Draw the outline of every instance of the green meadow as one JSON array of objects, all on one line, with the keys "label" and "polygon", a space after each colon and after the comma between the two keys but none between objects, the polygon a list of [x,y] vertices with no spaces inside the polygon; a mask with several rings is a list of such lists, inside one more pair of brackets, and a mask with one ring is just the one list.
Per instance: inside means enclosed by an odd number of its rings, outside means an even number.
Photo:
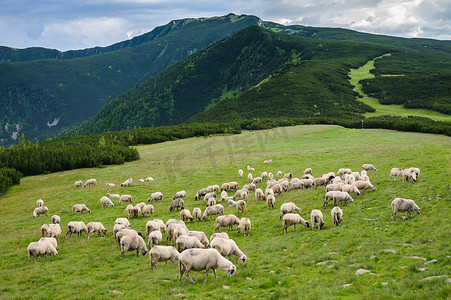
[{"label": "green meadow", "polygon": [[[0,198],[0,256],[2,260],[0,279],[0,298],[45,299],[159,298],[216,299],[271,298],[290,299],[394,299],[445,299],[450,297],[451,284],[446,280],[451,278],[450,211],[451,140],[448,136],[374,129],[370,130],[349,129],[330,125],[313,125],[276,128],[262,131],[245,131],[240,134],[193,138],[137,147],[141,160],[103,168],[82,169],[24,178]],[[148,255],[136,257],[136,252],[129,252],[120,260],[120,250],[111,233],[116,217],[126,217],[125,206],[114,200],[115,207],[99,208],[99,199],[108,192],[132,195],[134,203],[145,202],[152,191],[162,191],[164,200],[155,204],[155,216],[130,219],[131,227],[144,233],[146,222],[154,218],[162,219],[179,218],[179,212],[169,212],[170,201],[177,190],[187,190],[185,209],[199,207],[204,211],[205,203],[193,200],[196,191],[209,185],[238,180],[240,187],[248,183],[246,165],[255,167],[254,178],[264,171],[275,173],[280,170],[300,178],[305,168],[312,168],[314,177],[345,167],[360,172],[363,163],[371,163],[379,170],[368,174],[377,191],[362,191],[362,196],[353,196],[354,202],[342,207],[344,215],[341,226],[334,227],[330,214],[333,205],[323,207],[325,187],[287,192],[276,198],[275,210],[268,210],[266,203],[257,201],[251,192],[244,214],[238,214],[236,208],[224,203],[225,213],[248,217],[252,224],[251,235],[246,237],[234,231],[227,232],[249,259],[243,264],[237,257],[231,257],[238,270],[232,279],[222,269],[217,270],[217,280],[211,272],[204,284],[205,271],[189,273],[196,283],[192,284],[185,276],[178,282],[178,265],[158,263],[156,271],[151,269]],[[62,234],[59,239],[58,255],[37,259],[37,263],[27,261],[27,244],[39,240],[41,224],[49,223],[53,213],[61,216]],[[302,209],[301,217],[309,221],[311,209],[321,209],[325,224],[322,230],[297,226],[295,233],[292,226],[284,235],[279,217],[280,204],[292,201]],[[86,235],[65,238],[66,227],[69,221],[101,221],[109,231],[104,238],[94,233],[88,241]],[[391,221],[391,201],[397,197],[413,199],[421,209],[421,214],[413,213],[409,220],[402,219],[403,212]],[[415,166],[422,170],[417,183],[389,180],[389,172],[392,167],[407,168]],[[188,229],[205,231],[209,238],[215,228],[214,221],[187,223]],[[39,197],[49,209],[49,216],[31,217]],[[77,180],[85,180],[96,177],[98,183],[96,187],[76,189],[73,184]],[[72,215],[72,205],[84,202],[92,212]],[[130,176],[134,183],[131,187],[119,187]],[[154,177],[154,182],[138,183],[138,178]],[[238,175],[238,168],[246,172],[242,180]],[[117,184],[114,188],[106,188],[108,181]],[[363,274],[355,274],[360,269],[369,270]],[[272,159],[272,164],[263,164],[266,159]]]}]

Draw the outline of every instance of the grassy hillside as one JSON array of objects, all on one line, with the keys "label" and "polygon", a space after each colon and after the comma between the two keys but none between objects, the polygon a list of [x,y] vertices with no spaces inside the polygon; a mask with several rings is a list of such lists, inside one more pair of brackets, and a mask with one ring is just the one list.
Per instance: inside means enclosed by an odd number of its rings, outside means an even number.
[{"label": "grassy hillside", "polygon": [[[141,160],[118,166],[77,170],[25,178],[0,199],[0,216],[3,226],[0,232],[0,251],[3,261],[0,289],[1,297],[46,298],[50,295],[62,298],[108,298],[123,296],[128,298],[177,296],[192,299],[222,296],[232,298],[252,297],[263,298],[329,298],[333,297],[385,299],[390,298],[424,298],[445,299],[450,297],[449,283],[444,281],[451,277],[448,215],[450,207],[449,168],[450,150],[450,137],[382,130],[360,130],[331,126],[307,126],[283,127],[265,131],[247,131],[238,135],[188,139],[138,147]],[[244,215],[252,221],[251,236],[245,237],[235,232],[228,232],[248,258],[244,264],[231,257],[237,268],[237,274],[231,279],[220,269],[216,281],[212,273],[204,284],[205,272],[190,272],[197,284],[192,284],[184,277],[180,284],[177,280],[177,267],[160,263],[153,272],[147,257],[138,257],[130,251],[120,262],[120,250],[114,243],[111,232],[115,218],[126,216],[125,205],[104,209],[98,208],[99,198],[107,192],[133,195],[135,203],[145,201],[151,192],[162,191],[166,197],[163,202],[155,203],[155,218],[166,220],[178,217],[178,213],[169,213],[169,200],[176,191],[184,189],[189,193],[184,206],[191,210],[197,205],[204,211],[204,204],[192,198],[197,190],[208,185],[237,180],[241,186],[248,181],[238,177],[237,170],[251,164],[255,169],[254,177],[264,171],[292,173],[299,178],[305,168],[311,167],[315,176],[344,167],[358,171],[363,163],[373,163],[379,171],[368,175],[378,191],[364,191],[353,203],[343,207],[344,221],[340,227],[333,227],[330,215],[331,206],[323,208],[324,188],[286,193],[277,198],[275,209],[269,212],[265,203],[259,202],[251,195]],[[59,255],[27,265],[26,248],[31,241],[39,240],[41,224],[49,222],[53,213],[62,217],[63,236],[59,240]],[[320,231],[299,226],[294,233],[291,226],[286,234],[282,234],[279,210],[281,203],[294,201],[302,210],[301,216],[307,220],[313,208],[322,210],[326,226]],[[109,231],[105,237],[83,237],[64,238],[65,227],[70,220],[102,221]],[[412,198],[422,209],[421,215],[413,214],[411,220],[401,220],[402,213],[392,222],[390,203],[396,197]],[[388,180],[390,168],[418,166],[422,172],[417,183]],[[137,183],[128,188],[105,188],[107,182],[119,183],[131,176],[136,181],[147,176],[155,178],[153,183]],[[49,209],[49,216],[31,217],[38,198],[42,198]],[[193,230],[204,230],[209,237],[214,228],[214,220],[186,225]],[[94,188],[74,189],[73,181],[96,178],[100,184]],[[86,203],[92,213],[72,216],[71,207],[77,203]],[[133,228],[143,231],[149,218],[130,219]],[[225,213],[236,213],[236,209],[225,205]],[[366,269],[371,272],[356,276],[357,269]],[[263,164],[265,159],[273,159],[273,164]],[[445,276],[424,281],[431,276]],[[424,264],[435,258],[437,263]]]}]

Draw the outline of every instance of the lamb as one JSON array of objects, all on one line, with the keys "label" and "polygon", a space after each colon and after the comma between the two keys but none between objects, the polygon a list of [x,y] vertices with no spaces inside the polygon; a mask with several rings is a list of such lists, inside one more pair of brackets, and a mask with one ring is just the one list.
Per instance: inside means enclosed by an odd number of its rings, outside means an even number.
[{"label": "lamb", "polygon": [[398,180],[400,176],[401,178],[403,175],[403,170],[399,168],[392,168],[390,172],[390,179],[391,179],[393,175],[393,179],[395,182],[395,176],[397,181]]},{"label": "lamb", "polygon": [[47,254],[54,255],[58,255],[57,251],[50,241],[39,241],[37,242],[32,242],[28,245],[27,249],[28,257],[28,261],[29,265],[32,257],[34,261],[36,263],[37,263],[35,257],[38,256],[43,256],[46,258]]},{"label": "lamb", "polygon": [[321,211],[317,209],[313,209],[311,213],[311,223],[312,231],[314,228],[316,223],[317,225],[318,223],[318,230],[320,230],[323,226],[324,225],[323,216]]},{"label": "lamb", "polygon": [[249,173],[248,175],[248,179],[251,183],[253,181],[253,177],[252,173]]},{"label": "lamb", "polygon": [[328,191],[330,192],[326,192],[325,197],[324,206],[327,206],[329,201],[332,200],[334,204],[334,206],[338,205],[338,202],[343,202],[343,204],[346,204],[348,202],[346,201],[353,202],[353,200],[351,196],[346,192],[336,191]]},{"label": "lamb", "polygon": [[416,174],[416,178],[418,179],[420,174],[420,169],[415,167],[410,167],[410,170],[414,172]]},{"label": "lamb", "polygon": [[128,179],[120,184],[121,187],[127,187],[132,185],[132,180],[133,182],[132,178],[128,178]]},{"label": "lamb", "polygon": [[242,232],[244,236],[249,235],[250,235],[251,225],[250,219],[246,218],[242,218],[240,221],[239,225],[237,227],[237,231],[238,233]]},{"label": "lamb", "polygon": [[134,205],[129,204],[126,208],[127,216],[129,219],[134,217],[138,217],[140,212],[140,208],[138,206],[134,207],[132,206]]},{"label": "lamb", "polygon": [[97,182],[96,179],[90,179],[86,181],[84,185],[84,187],[88,187],[92,185],[96,186]]},{"label": "lamb", "polygon": [[41,237],[41,240],[40,238],[39,242],[43,242],[45,241],[50,242],[55,249],[59,248],[58,247],[58,244],[56,239],[53,237]]},{"label": "lamb", "polygon": [[169,210],[171,212],[176,209],[179,210],[183,210],[184,208],[184,201],[181,199],[180,198],[173,200],[171,203]]},{"label": "lamb", "polygon": [[191,220],[192,223],[193,221],[193,217],[190,212],[190,211],[186,209],[182,209],[180,212],[180,219],[183,221],[187,220]]},{"label": "lamb", "polygon": [[170,260],[174,265],[174,261],[178,261],[179,259],[180,253],[172,246],[153,246],[149,253],[149,259],[154,270],[156,269],[156,263],[164,261],[166,266],[168,260]]},{"label": "lamb", "polygon": [[79,188],[83,187],[83,182],[81,181],[75,181],[74,186],[76,187],[74,188]]},{"label": "lamb", "polygon": [[353,184],[350,185],[346,184],[344,185],[343,185],[341,190],[342,192],[346,192],[350,194],[353,193],[357,195],[359,195],[361,194],[358,188]]},{"label": "lamb", "polygon": [[224,213],[224,207],[220,204],[215,204],[217,205],[210,206],[206,208],[202,216],[202,220],[205,221],[207,220],[210,215],[210,220],[211,220],[213,215],[223,215]]},{"label": "lamb", "polygon": [[354,184],[359,190],[364,189],[370,189],[374,191],[376,191],[376,187],[375,187],[370,183],[372,182],[366,181],[356,181]]},{"label": "lamb", "polygon": [[241,211],[243,214],[246,207],[246,201],[242,200],[238,200],[240,201],[237,201],[237,208],[239,213]]},{"label": "lamb", "polygon": [[113,183],[106,183],[106,187],[115,187],[115,184]]},{"label": "lamb", "polygon": [[284,214],[288,213],[292,213],[294,211],[299,212],[297,213],[301,214],[301,209],[296,206],[293,202],[289,202],[287,203],[283,203],[280,208],[280,221],[284,215]]},{"label": "lamb", "polygon": [[202,212],[201,214],[201,209],[197,207],[196,206],[193,210],[192,214],[193,218],[193,222],[196,222],[201,220]]},{"label": "lamb", "polygon": [[223,257],[221,255],[217,250],[213,249],[188,249],[180,254],[179,259],[179,281],[181,281],[183,274],[187,274],[186,275],[193,284],[194,280],[189,276],[189,271],[199,271],[206,270],[206,276],[204,282],[207,280],[209,270],[212,268],[216,279],[216,268],[222,268],[226,272],[229,277],[233,277],[236,271],[236,267],[229,261]]},{"label": "lamb", "polygon": [[125,236],[121,239],[120,243],[121,249],[121,260],[122,260],[126,251],[131,251],[136,250],[137,252],[137,256],[139,256],[139,252],[140,250],[143,256],[148,252],[144,239],[140,236],[132,236],[128,235],[130,236]]},{"label": "lamb", "polygon": [[37,205],[37,207],[41,207],[44,206],[44,201],[42,199],[38,199],[36,203]]},{"label": "lamb", "polygon": [[211,248],[212,248],[218,251],[221,255],[225,257],[228,256],[230,261],[231,260],[231,256],[234,255],[238,257],[241,262],[245,262],[247,258],[245,254],[241,251],[234,240],[230,239],[223,239],[218,237],[214,239],[211,243]]},{"label": "lamb", "polygon": [[103,207],[114,207],[114,205],[112,201],[108,198],[108,197],[104,196],[100,198],[99,203],[100,201],[100,205],[101,209]]},{"label": "lamb", "polygon": [[151,231],[148,236],[148,245],[150,249],[151,247],[152,249],[153,245],[157,245],[161,243],[162,239],[162,233],[158,230],[153,230],[155,231]]},{"label": "lamb", "polygon": [[239,169],[238,172],[238,176],[239,174],[240,178],[243,178],[244,173],[242,169]]},{"label": "lamb", "polygon": [[48,235],[48,237],[58,238],[59,239],[60,234],[61,236],[61,228],[59,224],[43,224],[41,227],[41,236],[43,237],[47,235]]},{"label": "lamb", "polygon": [[147,202],[153,202],[159,200],[162,202],[163,200],[163,194],[160,192],[155,192],[151,194],[147,200]]},{"label": "lamb", "polygon": [[270,195],[266,196],[266,200],[268,207],[268,209],[271,209],[271,211],[274,207],[275,202],[275,198],[274,194],[268,194]]},{"label": "lamb", "polygon": [[247,170],[251,172],[255,171],[256,170],[248,165],[247,168]]},{"label": "lamb", "polygon": [[340,224],[342,221],[343,212],[342,211],[338,206],[335,206],[331,211],[331,215],[334,223],[336,226],[340,226]]},{"label": "lamb", "polygon": [[258,202],[259,201],[265,200],[265,196],[261,188],[257,188],[255,191],[255,196]]},{"label": "lamb", "polygon": [[200,199],[201,197],[206,195],[208,192],[207,188],[203,188],[203,189],[197,191],[197,192],[194,198],[196,200]]},{"label": "lamb", "polygon": [[371,171],[371,170],[377,172],[377,169],[371,164],[363,164],[362,166],[362,170]]},{"label": "lamb", "polygon": [[180,235],[176,240],[176,249],[180,252],[184,251],[185,249],[198,248],[204,248],[204,246],[196,236]]},{"label": "lamb", "polygon": [[111,198],[112,199],[119,199],[120,197],[120,195],[118,194],[112,194],[108,193],[104,196]]},{"label": "lamb", "polygon": [[309,222],[305,221],[299,214],[295,214],[289,213],[284,215],[282,220],[282,224],[283,230],[282,228],[282,233],[286,232],[287,234],[287,228],[292,225],[294,225],[293,233],[295,231],[297,223],[298,224],[302,224],[303,226],[310,227],[310,226]]},{"label": "lamb", "polygon": [[90,238],[90,234],[94,232],[98,232],[98,235],[99,237],[102,232],[105,237],[105,235],[107,231],[101,222],[89,222],[87,225],[88,232],[87,233],[88,239]]},{"label": "lamb", "polygon": [[416,214],[420,214],[421,211],[418,205],[412,199],[396,198],[392,201],[391,205],[392,207],[392,214],[391,218],[393,221],[393,217],[397,215],[396,214],[398,211],[403,212],[407,212],[406,218],[410,218],[412,210],[418,213]]},{"label": "lamb", "polygon": [[406,169],[404,170],[403,171],[403,182],[408,181],[411,179],[412,179],[412,182],[416,182],[417,180],[416,173],[410,169]]},{"label": "lamb", "polygon": [[150,232],[155,231],[159,231],[163,230],[164,231],[166,230],[166,226],[161,219],[154,219],[154,220],[148,221],[146,224],[146,236],[149,236]]},{"label": "lamb", "polygon": [[173,200],[177,199],[178,198],[185,198],[187,193],[185,192],[187,191],[181,190],[183,191],[179,191],[173,196]]},{"label": "lamb", "polygon": [[150,204],[147,204],[149,205],[145,205],[142,209],[141,212],[143,216],[144,217],[145,217],[150,214],[151,218],[153,216],[154,210],[154,206]]},{"label": "lamb", "polygon": [[199,239],[199,240],[202,244],[204,248],[207,248],[209,246],[209,242],[207,237],[205,233],[202,231],[188,231],[187,235],[189,236],[193,236]]},{"label": "lamb", "polygon": [[253,179],[252,183],[255,184],[259,184],[257,183],[261,184],[262,182],[262,177],[257,177]]},{"label": "lamb", "polygon": [[48,208],[45,206],[42,206],[35,208],[33,212],[33,217],[36,218],[40,215],[42,214],[46,214],[44,215],[48,216]]},{"label": "lamb", "polygon": [[77,233],[78,236],[80,236],[82,232],[86,232],[84,233],[88,235],[88,231],[87,227],[84,222],[80,221],[72,221],[68,223],[67,227],[66,238],[69,233],[71,238],[73,233]]},{"label": "lamb", "polygon": [[126,227],[130,227],[130,223],[128,219],[126,218],[118,218],[116,219],[114,224],[120,224],[125,226]]},{"label": "lamb", "polygon": [[133,203],[132,198],[132,196],[127,194],[123,195],[121,195],[119,199],[119,204],[122,204],[124,202],[128,202]]},{"label": "lamb", "polygon": [[225,232],[219,232],[217,233],[213,233],[210,237],[210,242],[214,239],[218,237],[225,239],[229,239],[229,237],[227,233]]},{"label": "lamb", "polygon": [[225,215],[217,217],[215,223],[216,225],[214,231],[215,232],[221,227],[228,227],[228,230],[232,230],[233,232],[233,225],[238,225],[240,221],[239,220],[235,215],[231,214],[227,215]]},{"label": "lamb", "polygon": [[51,218],[51,222],[54,224],[60,224],[61,220],[60,216],[56,215],[53,215]]}]

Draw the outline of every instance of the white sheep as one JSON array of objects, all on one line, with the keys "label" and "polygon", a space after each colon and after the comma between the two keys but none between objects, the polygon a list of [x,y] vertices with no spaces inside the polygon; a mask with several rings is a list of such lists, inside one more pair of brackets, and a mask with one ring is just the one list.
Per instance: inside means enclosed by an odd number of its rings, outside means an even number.
[{"label": "white sheep", "polygon": [[304,180],[300,180],[296,178],[298,180],[292,180],[288,189],[288,191],[296,190],[299,189],[303,189],[304,187]]},{"label": "white sheep", "polygon": [[346,192],[350,194],[353,193],[357,195],[359,195],[361,194],[358,188],[353,184],[350,185],[346,184],[344,185],[342,185],[342,189],[341,190],[342,192]]},{"label": "white sheep", "polygon": [[216,199],[214,198],[208,198],[207,202],[207,206],[211,206],[216,205]]},{"label": "white sheep", "polygon": [[154,206],[150,204],[146,205],[145,204],[142,208],[141,212],[144,218],[145,217],[148,215],[150,215],[152,217],[154,213]]},{"label": "white sheep", "polygon": [[279,179],[282,177],[282,171],[279,170],[277,173],[277,174],[276,178]]},{"label": "white sheep", "polygon": [[180,198],[177,199],[173,200],[172,199],[171,204],[169,210],[171,212],[177,210],[177,211],[185,209],[184,208],[184,201]]},{"label": "white sheep", "polygon": [[133,229],[127,228],[123,228],[125,229],[120,229],[116,234],[115,239],[117,244],[120,246],[120,243],[122,239],[126,236],[141,236],[142,238],[142,233],[137,231]]},{"label": "white sheep", "polygon": [[248,175],[248,179],[251,183],[253,181],[253,177],[252,173],[249,173]]},{"label": "white sheep", "polygon": [[326,192],[333,191],[342,191],[342,185],[343,187],[344,183],[331,183],[333,184],[328,184],[326,187]]},{"label": "white sheep", "polygon": [[268,179],[271,180],[275,177],[274,176],[273,173],[269,172],[271,173],[268,173]]},{"label": "white sheep", "polygon": [[227,215],[225,215],[217,217],[215,221],[215,226],[216,224],[214,231],[215,232],[221,227],[228,227],[228,230],[232,230],[233,232],[233,225],[237,225],[239,224],[239,220],[235,215],[231,214]]},{"label": "white sheep", "polygon": [[162,233],[158,230],[153,230],[155,231],[151,231],[148,236],[148,245],[150,249],[151,247],[152,249],[153,245],[158,245],[161,243],[162,239]]},{"label": "white sheep", "polygon": [[169,219],[166,223],[166,227],[170,226],[172,224],[178,224],[183,226],[188,230],[186,226],[185,222],[179,219]]},{"label": "white sheep", "polygon": [[252,181],[253,184],[262,184],[262,177],[255,177]]},{"label": "white sheep", "polygon": [[34,262],[37,263],[35,257],[38,256],[43,256],[46,258],[47,254],[54,255],[58,255],[57,251],[50,241],[46,240],[42,241],[34,242],[31,242],[28,246],[27,248],[28,260],[29,265],[31,261],[31,258],[33,258]]},{"label": "white sheep", "polygon": [[116,219],[114,224],[120,224],[125,226],[126,227],[130,227],[130,223],[128,219],[126,218],[118,218]]},{"label": "white sheep", "polygon": [[40,238],[39,242],[44,241],[50,242],[55,248],[56,249],[58,248],[58,244],[56,239],[53,237],[41,237],[41,240]]},{"label": "white sheep", "polygon": [[51,222],[54,224],[60,224],[61,220],[60,216],[56,215],[53,215],[51,218]]},{"label": "white sheep", "polygon": [[144,180],[150,182],[154,181],[155,180],[151,177],[148,177]]},{"label": "white sheep", "polygon": [[113,236],[116,241],[117,237],[117,234],[120,230],[125,229],[130,229],[130,227],[125,226],[121,224],[114,224],[113,229]]},{"label": "white sheep", "polygon": [[206,208],[202,216],[202,220],[205,221],[210,217],[210,221],[211,220],[213,215],[223,215],[224,213],[224,207],[220,204],[215,204],[217,205],[210,206]]},{"label": "white sheep", "polygon": [[246,218],[242,218],[240,221],[240,222],[237,227],[237,231],[238,233],[242,232],[244,236],[249,235],[250,235],[251,225],[250,219]]},{"label": "white sheep", "polygon": [[153,246],[149,253],[149,258],[151,265],[155,271],[156,267],[156,263],[164,261],[166,266],[168,260],[170,260],[174,266],[174,261],[178,261],[179,259],[180,253],[172,246]]},{"label": "white sheep", "polygon": [[218,237],[225,239],[229,239],[229,237],[227,233],[225,232],[219,232],[217,233],[213,233],[210,237],[210,244],[212,240]]},{"label": "white sheep", "polygon": [[163,193],[159,192],[155,192],[151,194],[147,200],[147,202],[153,202],[159,200],[162,202],[163,200]]},{"label": "white sheep", "polygon": [[184,251],[185,249],[198,248],[204,248],[204,246],[196,236],[189,236],[185,234],[186,235],[180,235],[176,240],[176,249],[180,252]]},{"label": "white sheep", "polygon": [[231,260],[231,256],[234,255],[238,257],[241,262],[245,262],[247,258],[245,254],[240,250],[236,243],[233,239],[223,239],[218,237],[214,239],[211,243],[211,248],[212,248],[218,251],[222,256],[226,257],[228,256],[230,261]]},{"label": "white sheep", "polygon": [[273,194],[268,194],[270,195],[266,196],[266,200],[268,208],[268,209],[272,209],[274,208],[275,200],[275,195]]},{"label": "white sheep", "polygon": [[376,187],[375,187],[370,183],[372,182],[366,181],[357,181],[353,184],[360,190],[365,189],[370,189],[374,191],[376,191]]},{"label": "white sheep", "polygon": [[314,228],[316,223],[317,225],[318,223],[318,230],[319,230],[323,227],[324,223],[323,216],[321,211],[317,209],[313,209],[311,213],[311,223],[312,231]]},{"label": "white sheep", "polygon": [[221,201],[225,201],[228,197],[227,191],[222,191],[221,194],[221,198],[220,199]]},{"label": "white sheep", "polygon": [[284,215],[284,214],[291,213],[294,211],[299,212],[297,213],[301,214],[301,209],[296,206],[295,203],[291,202],[287,202],[289,203],[283,203],[280,208],[280,221]]},{"label": "white sheep", "polygon": [[141,183],[145,182],[145,180],[143,179],[139,179],[138,182]]},{"label": "white sheep", "polygon": [[377,172],[377,169],[371,164],[363,164],[362,166],[362,170],[371,171],[371,170]]},{"label": "white sheep", "polygon": [[352,172],[351,174],[354,176],[355,180],[361,180],[361,174],[358,172]]},{"label": "white sheep", "polygon": [[343,204],[346,204],[348,202],[346,201],[353,202],[353,200],[351,196],[346,192],[338,191],[328,191],[330,192],[326,192],[325,197],[324,206],[328,206],[328,202],[332,200],[334,205],[334,206],[338,205],[338,202],[343,202]]},{"label": "white sheep", "polygon": [[70,236],[72,239],[72,234],[76,232],[79,237],[82,233],[83,232],[85,232],[85,234],[88,234],[88,230],[87,227],[84,222],[80,221],[72,221],[68,223],[67,228],[66,237],[67,239],[67,236],[70,232]]},{"label": "white sheep", "polygon": [[76,204],[74,205],[73,206],[73,214],[74,216],[75,212],[79,212],[83,213],[83,211],[87,211],[89,213],[91,212],[89,208],[84,204]]},{"label": "white sheep", "polygon": [[416,175],[416,176],[417,181],[420,175],[420,169],[415,167],[410,167],[410,170],[414,172]]},{"label": "white sheep", "polygon": [[137,256],[139,256],[139,252],[140,250],[143,256],[148,252],[145,242],[141,236],[133,236],[129,235],[123,237],[120,242],[121,250],[121,260],[122,260],[126,251],[131,251],[136,250],[137,252]]},{"label": "white sheep", "polygon": [[418,205],[412,199],[396,198],[392,201],[391,205],[392,207],[392,214],[391,218],[393,221],[393,217],[397,215],[396,214],[398,211],[403,212],[407,212],[406,218],[410,218],[411,214],[412,210],[413,211],[417,212],[418,215],[421,211]]},{"label": "white sheep", "polygon": [[412,169],[404,169],[403,172],[403,182],[408,181],[411,179],[413,183],[417,181],[417,179],[416,172],[411,170]]},{"label": "white sheep", "polygon": [[219,193],[220,188],[219,185],[211,185],[207,187],[207,191],[210,192]]},{"label": "white sheep", "polygon": [[261,188],[257,188],[255,191],[255,196],[258,202],[259,201],[265,200],[265,196]]},{"label": "white sheep", "polygon": [[162,220],[158,219],[153,219],[155,220],[148,221],[146,224],[146,236],[149,236],[150,232],[155,231],[166,231],[166,226]]},{"label": "white sheep", "polygon": [[395,176],[397,181],[398,180],[400,176],[401,178],[403,175],[403,170],[400,168],[392,168],[390,172],[390,180],[393,176],[393,180],[395,181]]},{"label": "white sheep", "polygon": [[90,179],[86,181],[84,185],[84,187],[88,187],[92,185],[95,186],[96,186],[97,182],[97,180],[95,179]]},{"label": "white sheep", "polygon": [[241,169],[238,170],[238,176],[239,174],[240,178],[243,178],[244,173],[245,172]]},{"label": "white sheep", "polygon": [[351,174],[352,172],[352,170],[348,168],[342,168],[338,170],[337,175],[338,176],[346,174]]},{"label": "white sheep", "polygon": [[172,246],[172,240],[176,241],[179,236],[182,235],[187,234],[188,230],[185,225],[177,224],[170,224],[172,225],[167,226],[166,232],[167,238],[167,244],[171,243]]},{"label": "white sheep", "polygon": [[120,184],[121,187],[126,187],[131,186],[133,181],[132,178],[128,178],[128,179]]},{"label": "white sheep", "polygon": [[231,190],[237,190],[239,187],[238,182],[234,181],[233,182],[229,182],[228,185],[228,189]]},{"label": "white sheep", "polygon": [[286,232],[287,234],[287,230],[289,226],[294,225],[293,232],[295,231],[297,223],[307,227],[311,227],[310,226],[309,222],[305,221],[299,214],[295,214],[289,213],[283,216],[282,223],[282,233]]},{"label": "white sheep", "polygon": [[123,194],[125,195],[121,195],[119,199],[119,204],[122,204],[124,202],[128,202],[133,203],[132,198],[132,196],[127,194]]},{"label": "white sheep", "polygon": [[335,225],[340,226],[340,224],[342,221],[343,213],[341,209],[337,206],[335,206],[331,211],[331,213],[332,219]]},{"label": "white sheep", "polygon": [[95,232],[98,232],[98,235],[99,237],[102,232],[105,237],[105,235],[107,231],[106,229],[101,222],[89,222],[87,225],[87,235],[89,240],[91,234]]},{"label": "white sheep", "polygon": [[189,210],[188,209],[184,209],[180,211],[180,218],[182,221],[191,220],[192,223],[194,221],[194,219]]},{"label": "white sheep", "polygon": [[193,223],[194,222],[200,221],[202,217],[202,213],[200,208],[199,207],[195,207],[193,210],[192,215],[193,219]]},{"label": "white sheep", "polygon": [[268,173],[265,171],[263,172],[262,172],[260,177],[263,179],[267,178],[268,177]]},{"label": "white sheep", "polygon": [[119,199],[120,197],[120,195],[118,194],[112,194],[108,193],[104,196],[111,198],[112,199]]},{"label": "white sheep", "polygon": [[127,216],[129,219],[134,217],[138,217],[141,211],[139,206],[135,206],[135,208],[133,205],[129,204],[125,209],[127,213]]},{"label": "white sheep", "polygon": [[180,191],[176,192],[177,193],[173,196],[173,200],[177,199],[178,198],[185,198],[187,194],[185,190]]},{"label": "white sheep", "polygon": [[186,275],[193,284],[194,280],[189,276],[189,271],[199,271],[206,270],[206,276],[204,282],[207,280],[209,270],[212,268],[216,279],[216,268],[222,268],[230,278],[236,273],[236,267],[229,261],[222,256],[217,250],[213,249],[199,249],[195,248],[193,249],[188,249],[182,252],[179,257],[179,281],[181,281],[183,274],[187,274]]},{"label": "white sheep", "polygon": [[307,174],[312,174],[312,168],[306,168],[303,173],[304,175]]},{"label": "white sheep", "polygon": [[33,217],[36,218],[40,215],[42,214],[46,214],[44,215],[48,216],[48,208],[45,206],[42,206],[35,208],[33,212]]},{"label": "white sheep", "polygon": [[264,163],[267,164],[274,162],[271,160],[273,159],[268,159],[270,160],[265,160]]},{"label": "white sheep", "polygon": [[106,183],[105,186],[108,187],[115,187],[115,184],[113,183]]},{"label": "white sheep", "polygon": [[253,183],[250,183],[245,185],[244,184],[243,189],[244,189],[248,191],[255,191],[256,187],[257,186]]},{"label": "white sheep", "polygon": [[[225,192],[224,191],[226,192],[230,190],[229,183],[223,183],[221,186],[221,192]],[[195,199],[197,199],[196,197]]]},{"label": "white sheep", "polygon": [[207,248],[209,246],[209,242],[207,237],[205,233],[202,231],[188,231],[187,235],[189,236],[193,236],[197,237],[204,247],[205,248]]},{"label": "white sheep", "polygon": [[112,201],[106,196],[104,196],[100,198],[99,203],[100,201],[100,205],[101,209],[103,207],[114,207],[114,205]]},{"label": "white sheep", "polygon": [[352,184],[356,181],[354,175],[350,174],[345,174],[344,177],[345,184],[349,184],[350,185]]},{"label": "white sheep", "polygon": [[41,236],[44,237],[47,235],[48,235],[48,237],[58,238],[59,239],[60,234],[61,236],[61,229],[60,224],[43,224],[41,227]]},{"label": "white sheep", "polygon": [[83,182],[81,181],[75,181],[74,186],[76,187],[74,188],[79,188],[83,187]]},{"label": "white sheep", "polygon": [[255,171],[255,170],[252,166],[251,168],[248,164],[247,169],[247,170],[251,172]]},{"label": "white sheep", "polygon": [[38,199],[36,203],[37,205],[37,207],[41,207],[44,206],[44,201],[42,199]]}]

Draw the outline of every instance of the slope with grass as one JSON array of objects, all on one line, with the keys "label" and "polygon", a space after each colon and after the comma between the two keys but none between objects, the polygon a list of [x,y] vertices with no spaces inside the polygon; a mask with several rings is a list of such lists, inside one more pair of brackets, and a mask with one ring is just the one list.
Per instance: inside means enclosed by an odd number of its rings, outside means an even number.
[{"label": "slope with grass", "polygon": [[[451,277],[449,235],[451,226],[448,221],[450,197],[449,183],[451,139],[444,136],[383,130],[361,130],[330,126],[306,126],[283,127],[262,131],[246,131],[238,135],[194,138],[138,147],[141,159],[124,165],[71,171],[23,178],[20,185],[13,187],[0,200],[0,216],[2,223],[0,234],[0,253],[3,259],[0,289],[1,297],[46,298],[50,295],[62,298],[110,298],[120,295],[128,298],[182,296],[190,299],[211,297],[304,298],[370,298],[375,299],[424,297],[444,299],[450,297],[449,284],[444,281]],[[178,212],[169,213],[168,207],[173,194],[183,188],[189,193],[184,206],[191,210],[196,206],[205,208],[203,203],[192,198],[197,190],[208,185],[237,180],[241,186],[248,181],[238,177],[237,169],[250,165],[255,168],[254,177],[264,171],[292,173],[299,178],[305,168],[311,167],[315,176],[344,167],[358,171],[363,163],[373,163],[379,172],[368,174],[378,191],[364,191],[353,203],[343,207],[344,221],[340,227],[334,227],[330,215],[331,206],[323,208],[324,188],[286,193],[276,199],[275,209],[269,212],[265,202],[257,202],[251,194],[244,215],[252,221],[251,236],[244,237],[234,231],[229,233],[249,259],[243,264],[231,257],[238,270],[232,279],[219,269],[216,280],[211,273],[206,283],[202,283],[206,273],[190,272],[197,284],[191,284],[185,277],[179,284],[177,266],[159,264],[154,272],[147,257],[136,257],[136,253],[128,252],[120,262],[120,249],[114,242],[111,232],[115,218],[126,216],[125,205],[99,209],[99,198],[108,192],[133,195],[135,203],[145,201],[151,192],[162,191],[165,196],[163,202],[154,203],[156,219],[178,218]],[[50,222],[52,213],[62,216],[63,235],[59,241],[59,256],[39,259],[37,264],[28,265],[26,255],[27,244],[40,238],[40,225]],[[325,227],[319,231],[299,226],[294,233],[291,228],[283,235],[279,213],[280,204],[294,201],[302,210],[301,216],[307,220],[312,209],[321,209],[325,219]],[[106,237],[81,237],[63,238],[67,223],[74,220],[103,222],[108,230]],[[390,202],[396,197],[412,198],[421,207],[422,213],[407,220],[401,220],[402,213],[392,222]],[[417,183],[392,181],[388,177],[391,167],[407,168],[412,166],[420,167],[421,175]],[[136,183],[131,187],[105,188],[107,182],[119,183],[131,176],[136,181],[147,176],[155,178],[153,183]],[[38,198],[42,198],[49,209],[49,216],[31,217]],[[214,221],[187,224],[189,229],[206,231],[208,237],[214,230]],[[91,178],[99,180],[96,188],[75,189],[72,182]],[[92,213],[72,216],[72,204],[85,203]],[[143,232],[148,218],[130,219],[132,227]],[[372,274],[355,275],[357,269],[368,269]],[[225,213],[237,213],[236,208],[225,206]],[[263,164],[265,159],[273,159],[273,164]],[[421,281],[432,276],[445,276],[430,280]],[[435,258],[437,263],[424,264]]]}]

